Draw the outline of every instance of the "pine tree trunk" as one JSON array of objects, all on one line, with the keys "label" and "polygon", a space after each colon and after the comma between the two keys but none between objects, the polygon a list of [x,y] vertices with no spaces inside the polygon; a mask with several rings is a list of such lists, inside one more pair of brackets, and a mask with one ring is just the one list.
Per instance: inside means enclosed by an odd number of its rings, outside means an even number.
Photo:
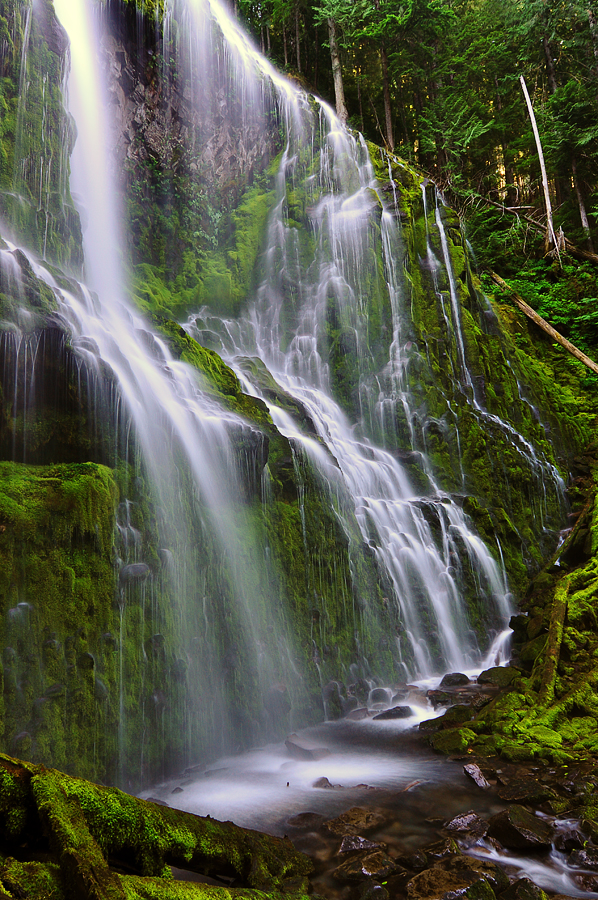
[{"label": "pine tree trunk", "polygon": [[288,61],[287,38],[286,29],[283,24],[283,39],[284,57],[284,61],[285,69],[288,68]]},{"label": "pine tree trunk", "polygon": [[346,123],[348,119],[348,114],[345,100],[340,57],[337,39],[336,23],[333,18],[328,18],[329,42],[333,77],[335,93],[336,109],[337,114],[342,123]]},{"label": "pine tree trunk", "polygon": [[380,51],[380,55],[382,68],[383,82],[383,89],[385,116],[386,138],[388,148],[391,152],[394,151],[394,141],[390,87],[388,71],[388,58],[386,48],[383,42]]},{"label": "pine tree trunk", "polygon": [[297,5],[295,9],[295,32],[296,54],[297,70],[301,75],[301,64],[300,41],[300,25],[299,6]]}]

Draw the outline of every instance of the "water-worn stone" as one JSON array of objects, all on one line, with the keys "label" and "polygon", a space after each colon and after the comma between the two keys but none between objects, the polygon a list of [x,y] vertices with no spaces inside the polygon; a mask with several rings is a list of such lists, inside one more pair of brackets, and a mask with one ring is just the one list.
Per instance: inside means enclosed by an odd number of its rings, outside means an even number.
[{"label": "water-worn stone", "polygon": [[119,577],[121,583],[126,583],[143,581],[150,575],[150,567],[145,563],[141,562],[126,565],[120,570]]},{"label": "water-worn stone", "polygon": [[552,829],[548,824],[519,805],[514,805],[492,817],[489,821],[488,834],[509,849],[536,850],[548,849],[551,845]]}]

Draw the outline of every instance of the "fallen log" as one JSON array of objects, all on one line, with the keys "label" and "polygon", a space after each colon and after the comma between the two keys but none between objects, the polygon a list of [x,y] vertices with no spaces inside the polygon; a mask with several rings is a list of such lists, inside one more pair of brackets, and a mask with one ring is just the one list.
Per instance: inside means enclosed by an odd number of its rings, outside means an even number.
[{"label": "fallen log", "polygon": [[[59,874],[65,900],[122,900],[126,897],[166,896],[172,866],[212,878],[225,878],[235,886],[227,889],[202,883],[188,887],[188,895],[207,900],[258,900],[267,897],[304,900],[311,860],[295,850],[290,841],[171,808],[133,797],[115,788],[103,787],[62,773],[0,754],[0,858],[16,856],[21,862],[12,861],[9,875],[4,875],[8,861],[0,865],[0,896],[25,896],[11,891],[17,865],[37,862],[41,854],[48,858],[44,879]],[[135,894],[118,868],[137,873]],[[164,893],[152,893],[163,878]],[[28,889],[27,897],[39,896]]]},{"label": "fallen log", "polygon": [[508,293],[520,310],[555,341],[565,349],[575,358],[580,361],[596,374],[598,374],[598,365],[591,359],[563,336],[547,322],[531,307],[499,276],[494,272],[490,270],[489,274],[492,280],[503,290]]}]

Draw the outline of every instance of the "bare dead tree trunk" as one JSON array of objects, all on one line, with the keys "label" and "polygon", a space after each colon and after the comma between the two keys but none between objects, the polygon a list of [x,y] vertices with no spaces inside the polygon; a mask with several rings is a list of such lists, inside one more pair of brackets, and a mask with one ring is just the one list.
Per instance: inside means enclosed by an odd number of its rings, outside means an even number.
[{"label": "bare dead tree trunk", "polygon": [[342,123],[346,123],[348,119],[348,113],[345,100],[341,65],[337,37],[336,23],[333,18],[328,18],[329,42],[333,77],[335,93],[336,109],[337,114]]},{"label": "bare dead tree trunk", "polygon": [[545,239],[545,251],[549,252],[552,244],[558,255],[558,245],[554,229],[550,196],[547,176],[542,147],[540,137],[532,104],[524,77],[522,74],[520,81],[528,109],[530,117],[537,148],[541,170],[547,218],[547,227]]}]

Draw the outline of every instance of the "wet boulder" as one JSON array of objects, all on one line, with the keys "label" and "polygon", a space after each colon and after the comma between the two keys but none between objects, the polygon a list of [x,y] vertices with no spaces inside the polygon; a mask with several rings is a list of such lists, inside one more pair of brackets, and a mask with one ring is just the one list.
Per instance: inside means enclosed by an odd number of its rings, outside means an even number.
[{"label": "wet boulder", "polygon": [[398,706],[384,711],[378,714],[373,717],[374,720],[388,720],[405,719],[413,716],[413,711],[410,706],[404,705],[406,706]]},{"label": "wet boulder", "polygon": [[440,683],[440,688],[455,687],[459,687],[471,684],[471,682],[468,676],[463,673],[449,673],[443,677]]},{"label": "wet boulder", "polygon": [[481,789],[488,789],[491,785],[482,772],[479,766],[475,763],[471,763],[463,766],[464,773]]},{"label": "wet boulder", "polygon": [[353,807],[334,819],[326,822],[327,829],[338,836],[351,835],[357,835],[363,832],[371,831],[384,825],[388,817],[384,812],[374,809],[366,809],[358,807]]},{"label": "wet boulder", "polygon": [[146,563],[140,562],[124,565],[119,574],[119,579],[122,584],[133,583],[138,583],[146,580],[150,573],[150,568]]},{"label": "wet boulder", "polygon": [[501,894],[501,900],[548,900],[547,896],[543,890],[535,884],[527,877],[523,877],[514,882],[505,892]]},{"label": "wet boulder", "polygon": [[551,848],[552,829],[546,822],[531,813],[523,807],[518,805],[514,805],[492,817],[489,821],[488,835],[498,840],[504,847],[511,849],[530,850],[542,850]]},{"label": "wet boulder", "polygon": [[318,760],[326,757],[330,755],[330,751],[326,748],[320,747],[303,737],[299,738],[297,734],[293,733],[285,741],[285,745],[291,757],[301,760]]},{"label": "wet boulder", "polygon": [[287,820],[287,823],[290,827],[302,830],[316,830],[320,828],[325,821],[325,816],[319,813],[308,811],[294,815]]},{"label": "wet boulder", "polygon": [[486,835],[489,827],[488,822],[479,817],[473,810],[457,816],[447,823],[446,828],[448,831],[455,835],[462,845],[471,846]]},{"label": "wet boulder", "polygon": [[577,849],[572,851],[569,858],[570,865],[585,869],[594,872],[598,871],[598,849],[594,848],[587,848],[585,849]]},{"label": "wet boulder", "polygon": [[354,855],[335,869],[332,874],[339,881],[361,881],[367,879],[373,879],[377,881],[386,879],[397,870],[397,863],[382,850],[378,850],[367,853]]},{"label": "wet boulder", "polygon": [[477,679],[478,684],[493,686],[499,688],[504,688],[511,684],[513,680],[521,674],[518,669],[508,666],[503,667],[497,666],[488,669],[480,673]]},{"label": "wet boulder", "polygon": [[387,845],[382,842],[375,842],[358,835],[345,835],[342,840],[338,853],[343,854],[362,852],[371,852],[375,850],[387,851]]}]

